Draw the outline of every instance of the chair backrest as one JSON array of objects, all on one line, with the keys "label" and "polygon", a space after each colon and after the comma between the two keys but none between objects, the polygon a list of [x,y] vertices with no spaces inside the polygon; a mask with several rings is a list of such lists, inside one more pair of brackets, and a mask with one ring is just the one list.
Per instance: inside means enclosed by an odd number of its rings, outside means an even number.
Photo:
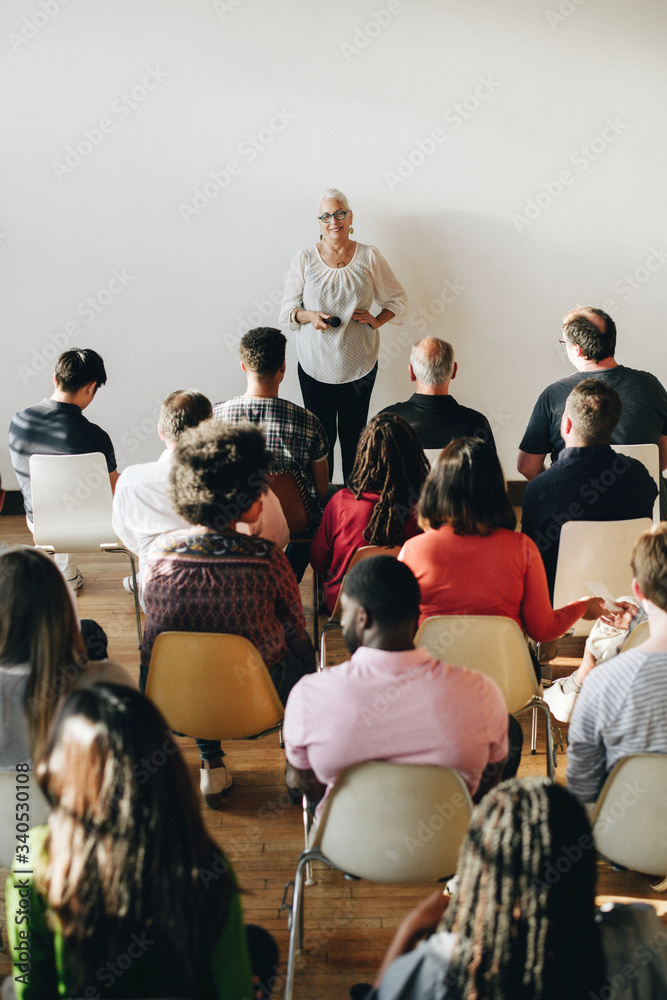
[{"label": "chair backrest", "polygon": [[665,876],[667,871],[667,754],[642,753],[628,756],[619,761],[610,773],[596,802],[591,817],[595,845],[598,852],[612,862],[645,874]]},{"label": "chair backrest", "polygon": [[635,648],[647,640],[650,636],[650,629],[648,621],[643,621],[638,624],[628,635],[622,646],[622,652]]},{"label": "chair backrest", "polygon": [[17,833],[27,833],[28,829],[46,822],[50,809],[49,804],[38,785],[32,771],[2,770],[0,774],[0,864],[7,868],[12,865],[17,848]]},{"label": "chair backrest", "polygon": [[[558,608],[591,592],[590,582],[602,582],[614,597],[631,593],[632,573],[630,562],[633,547],[640,534],[651,526],[651,520],[647,517],[629,520],[607,521],[570,521],[562,524],[555,580],[553,607]],[[587,635],[592,627],[593,622],[581,620],[574,625],[574,635]]]},{"label": "chair backrest", "polygon": [[[345,570],[345,575],[358,563],[366,559],[381,555],[396,558],[401,550],[402,546],[388,547],[373,545],[362,546],[354,552]],[[331,617],[332,620],[339,620],[341,610],[340,605],[340,601],[345,582],[344,576]]]},{"label": "chair backrest", "polygon": [[656,524],[660,519],[660,491],[662,475],[660,464],[660,457],[658,445],[651,443],[645,444],[631,444],[611,445],[612,449],[618,453],[623,454],[642,462],[650,473],[656,484],[658,491],[653,510],[653,520]]},{"label": "chair backrest", "polygon": [[415,646],[426,648],[435,658],[452,664],[476,670],[493,678],[502,690],[510,714],[518,712],[535,696],[540,695],[540,689],[524,636],[516,622],[506,617],[473,615],[467,616],[456,615],[452,616],[432,616],[423,622],[415,636]]},{"label": "chair backrest", "polygon": [[298,469],[277,473],[270,473],[267,477],[268,484],[279,499],[291,535],[298,534],[315,525],[317,520],[317,512],[305,479],[302,473]]},{"label": "chair backrest", "polygon": [[469,825],[473,805],[468,790],[459,773],[441,767],[372,761],[349,767],[340,774],[326,802],[309,846],[318,847],[335,866],[351,874],[382,883],[402,883],[432,881],[453,874],[457,866],[459,849]]},{"label": "chair backrest", "polygon": [[173,631],[158,634],[152,651],[146,693],[163,713],[171,728],[183,734],[204,739],[242,739],[257,736],[278,726],[283,718],[284,710],[265,664],[256,648],[245,637],[228,634]]},{"label": "chair backrest", "polygon": [[51,547],[57,552],[91,552],[102,545],[119,544],[112,526],[112,492],[105,458],[100,452],[77,455],[32,455],[29,461],[34,517],[34,535],[36,544]]},{"label": "chair backrest", "polygon": [[433,448],[429,449],[424,449],[424,453],[430,465],[432,466],[441,453],[443,449],[441,448]]}]

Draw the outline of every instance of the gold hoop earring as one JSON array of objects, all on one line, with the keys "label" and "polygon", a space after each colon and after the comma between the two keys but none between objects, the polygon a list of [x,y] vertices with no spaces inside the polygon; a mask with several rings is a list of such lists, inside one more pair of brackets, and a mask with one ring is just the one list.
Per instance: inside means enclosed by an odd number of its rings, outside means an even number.
[{"label": "gold hoop earring", "polygon": [[350,227],[349,233],[350,235],[354,233],[354,227]]}]

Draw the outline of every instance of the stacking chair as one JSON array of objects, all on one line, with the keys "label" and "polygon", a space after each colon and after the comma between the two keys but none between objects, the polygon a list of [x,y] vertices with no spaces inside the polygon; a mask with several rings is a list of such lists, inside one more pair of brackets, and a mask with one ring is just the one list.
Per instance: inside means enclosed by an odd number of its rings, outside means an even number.
[{"label": "stacking chair", "polygon": [[[614,597],[631,593],[632,571],[630,564],[633,547],[640,534],[651,526],[651,520],[647,517],[629,520],[607,521],[570,521],[563,524],[561,531],[555,580],[553,606],[558,608],[591,592],[590,583],[602,582]],[[594,622],[581,620],[573,626],[573,635],[588,635]]]},{"label": "stacking chair", "polygon": [[[326,634],[333,629],[340,630],[341,596],[345,580],[343,579],[332,615],[322,628],[320,639],[320,652],[319,671],[326,667]],[[383,555],[391,557],[397,557],[403,546],[388,547],[369,545],[361,547],[354,552],[346,568],[346,575],[354,565],[362,560],[379,555]]]},{"label": "stacking chair", "polygon": [[667,798],[665,791],[667,787],[667,754],[637,753],[621,759],[611,771],[595,804],[591,817],[591,822],[596,851],[613,864],[646,874],[662,876],[662,880],[652,888],[661,892],[667,888]]},{"label": "stacking chair", "polygon": [[621,652],[625,652],[636,647],[646,641],[650,636],[650,629],[648,621],[643,621],[638,624],[629,634],[623,644]]},{"label": "stacking chair", "polygon": [[134,555],[120,543],[112,526],[112,492],[105,457],[100,453],[76,455],[31,455],[29,463],[34,519],[34,538],[36,546],[52,553],[103,551],[109,553],[126,555],[130,561],[139,648],[142,641],[140,611],[136,573],[136,563]]},{"label": "stacking chair", "polygon": [[[472,803],[467,787],[458,773],[442,767],[373,761],[354,765],[341,773],[327,799],[318,823],[312,827],[308,845],[299,858],[294,882],[287,882],[282,907],[290,910],[289,925],[290,933],[285,1000],[292,1000],[295,954],[303,951],[303,878],[307,863],[315,860],[357,877],[388,884],[420,883],[445,879],[456,871],[460,847],[470,823]],[[291,905],[285,901],[291,885],[293,889]]]},{"label": "stacking chair", "polygon": [[658,488],[658,493],[653,510],[653,523],[660,522],[660,489],[662,476],[658,444],[646,443],[648,444],[631,444],[611,445],[612,449],[618,453],[626,455],[643,463],[653,478]]},{"label": "stacking chair", "polygon": [[[548,706],[541,696],[542,690],[537,680],[524,635],[515,621],[501,616],[461,615],[427,617],[420,627],[415,638],[415,646],[426,648],[436,658],[458,666],[476,670],[493,678],[498,684],[505,698],[509,714],[517,716],[530,709],[542,711],[545,715],[547,747],[547,771],[549,779],[554,780],[554,768],[557,764],[556,748],[553,736],[554,723]],[[535,749],[536,717],[534,713],[532,748]]]},{"label": "stacking chair", "polygon": [[16,851],[20,845],[17,841],[17,833],[27,833],[30,828],[45,823],[50,809],[49,803],[37,783],[33,771],[17,771],[13,769],[6,771],[0,771],[0,859],[0,865],[8,868],[12,865]]},{"label": "stacking chair", "polygon": [[147,682],[146,693],[162,712],[172,730],[186,735],[211,740],[253,739],[281,729],[284,710],[264,661],[252,643],[242,636],[221,633],[167,632],[158,634],[153,647]]}]

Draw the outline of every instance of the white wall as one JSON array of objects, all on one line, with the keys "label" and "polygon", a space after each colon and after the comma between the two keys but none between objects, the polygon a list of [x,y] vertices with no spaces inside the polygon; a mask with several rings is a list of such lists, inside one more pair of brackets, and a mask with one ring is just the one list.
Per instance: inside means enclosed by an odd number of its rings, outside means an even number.
[{"label": "white wall", "polygon": [[[516,449],[539,388],[570,370],[557,345],[562,314],[576,303],[603,305],[618,321],[620,361],[651,370],[667,383],[667,341],[662,330],[667,274],[665,95],[667,6],[659,0],[212,0],[4,0],[0,6],[2,178],[0,246],[4,426],[15,411],[50,394],[53,359],[66,346],[93,346],[105,359],[110,380],[86,414],[112,434],[120,466],[155,458],[160,448],[153,426],[160,399],[176,387],[197,386],[215,401],[243,391],[235,346],[242,331],[261,322],[276,323],[284,273],[294,252],[317,238],[316,196],[331,184],[345,190],[355,210],[355,238],[378,245],[408,290],[411,311],[404,327],[386,327],[372,412],[410,393],[406,369],[410,343],[426,331],[453,341],[460,367],[453,394],[491,417],[508,478],[515,478]],[[283,392],[300,402],[293,348]],[[0,444],[0,466],[7,488],[15,484],[5,441]],[[261,137],[253,155],[249,136]]]}]

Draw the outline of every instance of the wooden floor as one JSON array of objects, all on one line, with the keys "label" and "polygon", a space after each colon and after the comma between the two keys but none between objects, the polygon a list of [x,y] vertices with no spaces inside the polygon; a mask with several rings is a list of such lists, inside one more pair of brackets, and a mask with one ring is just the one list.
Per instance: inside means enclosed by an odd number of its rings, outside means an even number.
[{"label": "wooden floor", "polygon": [[[236,782],[220,811],[210,811],[202,804],[206,825],[214,839],[230,856],[242,887],[246,921],[264,925],[278,940],[284,967],[287,951],[287,919],[279,910],[285,883],[293,877],[303,840],[300,808],[290,805],[284,787],[284,752],[279,748],[277,735],[258,741],[225,744],[226,759]],[[297,1000],[330,1000],[347,997],[349,986],[358,981],[371,981],[382,955],[402,917],[431,890],[432,886],[393,887],[345,880],[340,873],[315,866],[317,884],[305,890],[305,955],[299,959],[294,995]],[[119,556],[80,556],[79,564],[86,580],[78,598],[80,616],[97,619],[109,636],[109,654],[124,665],[137,679],[139,666],[133,601],[121,587],[126,564]],[[639,874],[614,872],[606,863],[599,862],[599,899],[642,899],[653,903],[667,925],[667,893],[656,895]],[[582,640],[563,640],[553,666],[555,676],[568,673],[577,666],[582,647]],[[23,517],[0,517],[0,541],[32,544]],[[519,777],[546,773],[544,732],[541,723],[537,755],[524,751]],[[198,787],[198,757],[193,740],[180,739],[181,746],[193,780]],[[341,662],[346,653],[335,633],[330,644],[329,662]],[[307,613],[311,605],[311,579],[308,571],[300,588]],[[11,965],[6,950],[0,953],[0,978],[8,974]],[[566,758],[559,754],[557,781],[564,783]],[[529,747],[529,715],[523,716],[524,746]],[[282,975],[274,995],[282,997]],[[6,872],[0,872],[3,887]]]}]

